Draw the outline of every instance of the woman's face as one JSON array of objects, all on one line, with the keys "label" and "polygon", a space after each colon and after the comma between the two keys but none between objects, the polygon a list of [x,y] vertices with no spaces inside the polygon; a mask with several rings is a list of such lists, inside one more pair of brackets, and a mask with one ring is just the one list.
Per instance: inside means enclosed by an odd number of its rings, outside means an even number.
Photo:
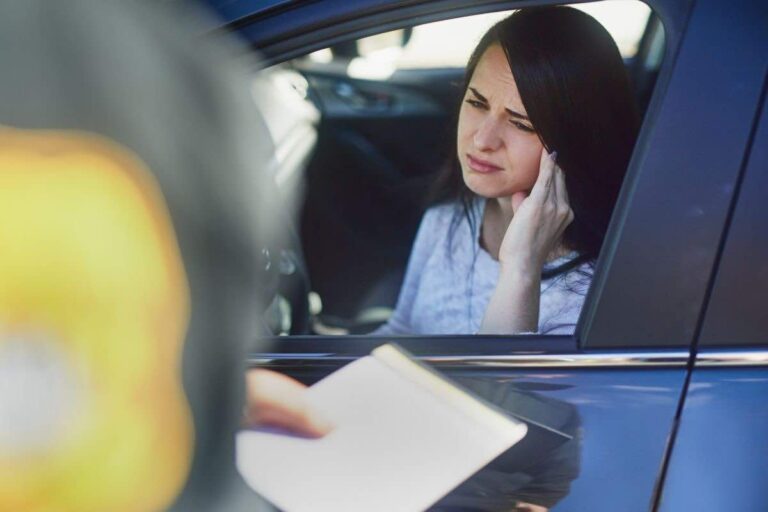
[{"label": "woman's face", "polygon": [[480,59],[469,83],[460,112],[457,133],[458,156],[464,181],[471,191],[486,198],[499,198],[508,197],[517,192],[530,192],[538,175],[542,144],[529,119],[524,108],[504,51],[497,43],[487,49]]}]

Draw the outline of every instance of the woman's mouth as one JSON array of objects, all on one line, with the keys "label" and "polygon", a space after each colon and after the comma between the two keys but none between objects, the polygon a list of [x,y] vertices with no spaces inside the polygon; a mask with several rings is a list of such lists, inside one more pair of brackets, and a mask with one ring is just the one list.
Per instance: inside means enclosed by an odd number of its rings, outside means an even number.
[{"label": "woman's mouth", "polygon": [[504,169],[503,168],[484,160],[476,158],[469,154],[466,155],[468,164],[471,170],[480,173],[489,173],[498,172]]}]

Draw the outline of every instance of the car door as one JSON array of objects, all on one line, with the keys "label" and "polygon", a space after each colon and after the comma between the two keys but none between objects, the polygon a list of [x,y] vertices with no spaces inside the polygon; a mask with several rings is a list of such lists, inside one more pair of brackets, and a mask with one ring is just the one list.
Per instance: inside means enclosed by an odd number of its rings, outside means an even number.
[{"label": "car door", "polygon": [[[554,510],[647,510],[657,507],[667,458],[680,418],[691,362],[691,347],[699,336],[721,244],[763,86],[765,67],[756,33],[764,12],[757,1],[741,0],[735,2],[654,0],[649,3],[664,24],[666,39],[665,57],[643,126],[575,336],[440,336],[402,337],[395,340],[412,353],[513,414],[527,418],[535,433],[512,459],[496,461],[441,502],[441,509],[512,509],[517,502],[535,503]],[[342,41],[383,30],[488,9],[469,2],[442,1],[407,3],[367,0],[354,3],[338,2],[290,3],[237,23],[236,28],[273,61],[283,60]],[[275,368],[311,383],[389,338],[312,336],[276,339],[270,352],[253,352],[249,362]],[[674,456],[669,471],[664,503],[677,503],[670,498],[676,475],[688,471]],[[521,7],[553,2],[499,2],[493,8]],[[714,73],[712,63],[723,67]]]}]

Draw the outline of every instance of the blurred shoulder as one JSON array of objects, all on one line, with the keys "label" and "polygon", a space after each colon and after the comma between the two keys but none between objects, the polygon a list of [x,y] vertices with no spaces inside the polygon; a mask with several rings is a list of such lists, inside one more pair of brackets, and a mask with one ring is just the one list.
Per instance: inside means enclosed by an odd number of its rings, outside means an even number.
[{"label": "blurred shoulder", "polygon": [[422,220],[422,225],[447,225],[461,217],[462,207],[458,202],[446,202],[434,205],[428,208],[424,214]]}]

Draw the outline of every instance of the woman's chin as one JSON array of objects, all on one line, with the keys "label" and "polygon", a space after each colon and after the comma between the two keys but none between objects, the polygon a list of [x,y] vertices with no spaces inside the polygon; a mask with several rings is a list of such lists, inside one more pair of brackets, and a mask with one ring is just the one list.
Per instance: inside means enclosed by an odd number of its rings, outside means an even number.
[{"label": "woman's chin", "polygon": [[490,199],[510,196],[518,191],[518,187],[510,187],[509,184],[500,183],[499,177],[494,174],[466,173],[463,176],[465,184],[470,191],[479,196]]}]

